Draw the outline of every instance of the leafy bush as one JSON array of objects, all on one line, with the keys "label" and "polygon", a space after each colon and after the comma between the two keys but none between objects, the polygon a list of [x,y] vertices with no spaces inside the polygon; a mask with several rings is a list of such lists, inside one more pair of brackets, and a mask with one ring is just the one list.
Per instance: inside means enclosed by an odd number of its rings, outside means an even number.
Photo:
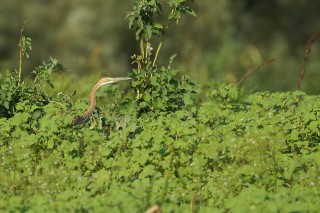
[{"label": "leafy bush", "polygon": [[[115,99],[113,104],[99,105],[91,121],[83,126],[71,126],[73,117],[86,108],[86,104],[80,101],[73,102],[70,96],[61,93],[55,96],[49,96],[44,91],[43,82],[48,81],[51,73],[58,63],[54,60],[34,70],[34,85],[22,81],[18,82],[15,73],[2,77],[0,81],[4,83],[5,95],[12,93],[16,94],[10,103],[1,98],[3,104],[2,111],[4,116],[0,119],[0,166],[2,175],[0,177],[0,207],[2,211],[67,212],[143,212],[154,204],[158,204],[164,212],[206,212],[219,211],[228,212],[251,211],[280,212],[317,211],[319,204],[320,171],[319,150],[319,97],[308,96],[301,92],[272,93],[268,92],[244,94],[237,87],[227,84],[211,84],[207,86],[197,86],[185,77],[178,81],[177,70],[171,67],[172,57],[167,67],[157,68],[156,57],[151,60],[150,42],[142,37],[141,44],[141,53],[132,57],[139,67],[132,72],[131,91],[126,94],[118,91],[116,86],[109,87],[108,91],[113,94]],[[297,103],[297,97],[301,97],[299,107]],[[142,1],[151,3],[156,1]]]},{"label": "leafy bush", "polygon": [[43,64],[35,68],[30,74],[36,76],[31,84],[26,81],[21,81],[20,75],[18,71],[6,72],[0,80],[1,87],[0,100],[0,116],[8,118],[13,116],[17,110],[17,104],[24,102],[25,103],[33,104],[39,106],[44,106],[50,102],[50,97],[44,93],[44,84],[47,84],[53,87],[52,83],[50,81],[50,76],[52,72],[59,70],[64,70],[63,66],[59,63],[57,59],[50,58],[49,62],[43,62]]}]

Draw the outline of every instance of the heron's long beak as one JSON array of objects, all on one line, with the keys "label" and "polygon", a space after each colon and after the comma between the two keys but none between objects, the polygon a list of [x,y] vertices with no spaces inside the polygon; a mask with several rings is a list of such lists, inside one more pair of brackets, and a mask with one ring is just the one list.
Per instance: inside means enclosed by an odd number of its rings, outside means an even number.
[{"label": "heron's long beak", "polygon": [[113,83],[125,80],[131,80],[131,78],[127,77],[119,77],[117,78],[111,78],[109,82],[112,83]]}]

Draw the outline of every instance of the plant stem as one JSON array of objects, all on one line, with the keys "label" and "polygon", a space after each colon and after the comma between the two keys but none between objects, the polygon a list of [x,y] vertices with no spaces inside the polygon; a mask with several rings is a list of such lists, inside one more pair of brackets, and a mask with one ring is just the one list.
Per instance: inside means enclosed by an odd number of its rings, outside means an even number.
[{"label": "plant stem", "polygon": [[140,50],[142,59],[143,61],[145,56],[144,53],[145,55],[144,50],[144,39],[141,39],[140,42]]},{"label": "plant stem", "polygon": [[18,81],[18,85],[19,85],[22,79],[22,72],[23,56],[23,35],[24,27],[26,23],[26,21],[25,21],[20,32],[20,37],[19,44],[20,42],[19,49],[19,70],[18,74],[19,72],[18,79],[19,77]]},{"label": "plant stem", "polygon": [[20,38],[19,53],[19,68],[18,85],[21,81],[22,75],[22,62],[23,58],[22,49],[23,43],[22,45],[23,39],[23,32],[24,26],[23,26],[20,32]]},{"label": "plant stem", "polygon": [[154,59],[152,66],[154,66],[158,57],[159,52],[162,46],[162,40],[158,46]]}]

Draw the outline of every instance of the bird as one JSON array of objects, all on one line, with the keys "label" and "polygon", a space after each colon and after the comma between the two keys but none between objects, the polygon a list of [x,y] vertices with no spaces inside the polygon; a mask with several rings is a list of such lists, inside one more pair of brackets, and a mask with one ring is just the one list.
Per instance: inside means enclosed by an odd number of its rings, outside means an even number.
[{"label": "bird", "polygon": [[90,105],[88,109],[80,116],[81,115],[75,116],[75,117],[72,122],[73,127],[74,126],[85,123],[93,113],[94,108],[95,110],[96,104],[96,91],[102,86],[108,84],[114,83],[125,80],[129,80],[132,78],[126,77],[119,77],[115,78],[107,77],[103,77],[94,85],[90,93]]}]

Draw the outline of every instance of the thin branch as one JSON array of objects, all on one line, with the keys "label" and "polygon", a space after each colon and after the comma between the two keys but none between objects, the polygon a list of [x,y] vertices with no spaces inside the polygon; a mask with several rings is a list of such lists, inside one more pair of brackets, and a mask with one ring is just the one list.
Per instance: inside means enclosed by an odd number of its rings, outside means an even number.
[{"label": "thin branch", "polygon": [[306,64],[306,62],[311,52],[311,48],[315,40],[319,37],[320,37],[320,32],[315,32],[308,41],[306,46],[304,58],[303,62],[301,66],[298,78],[298,90],[301,90],[302,81],[303,81],[305,75],[306,69],[305,70]]},{"label": "thin branch", "polygon": [[159,53],[162,46],[162,41],[161,41],[157,49],[154,59],[152,66],[154,66],[156,63],[158,56]]},{"label": "thin branch", "polygon": [[[320,32],[315,32],[308,41],[306,47],[303,62],[301,66],[298,78],[298,90],[301,90],[302,84],[302,82],[304,78],[306,71],[306,63],[309,56],[310,55],[312,46],[316,39],[320,36]],[[299,106],[300,105],[301,97],[302,96],[298,96],[297,99],[297,106]]]},{"label": "thin branch", "polygon": [[272,59],[265,61],[256,67],[251,69],[245,73],[241,79],[240,79],[236,85],[237,87],[242,83],[256,71],[259,69],[261,69],[263,66],[271,64],[275,62],[277,60],[275,59]]}]

